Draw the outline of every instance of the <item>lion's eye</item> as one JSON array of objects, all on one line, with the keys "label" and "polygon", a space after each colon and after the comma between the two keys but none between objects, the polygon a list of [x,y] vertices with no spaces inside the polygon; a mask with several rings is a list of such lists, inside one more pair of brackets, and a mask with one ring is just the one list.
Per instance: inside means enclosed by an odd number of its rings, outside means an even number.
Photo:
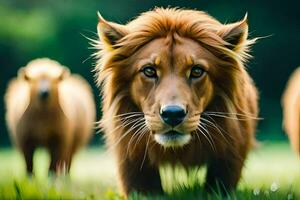
[{"label": "lion's eye", "polygon": [[157,72],[155,68],[151,66],[147,66],[145,67],[140,71],[144,74],[144,75],[150,78],[157,78]]},{"label": "lion's eye", "polygon": [[199,78],[203,76],[205,72],[200,66],[195,66],[193,67],[192,68],[190,73],[190,77],[188,78],[193,79]]}]

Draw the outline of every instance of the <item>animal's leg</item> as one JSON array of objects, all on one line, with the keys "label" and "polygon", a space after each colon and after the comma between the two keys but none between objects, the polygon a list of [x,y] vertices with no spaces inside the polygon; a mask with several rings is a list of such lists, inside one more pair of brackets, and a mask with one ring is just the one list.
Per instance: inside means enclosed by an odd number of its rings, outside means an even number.
[{"label": "animal's leg", "polygon": [[77,151],[79,146],[79,140],[78,142],[75,138],[74,140],[76,141],[73,141],[73,146],[72,144],[70,152],[68,156],[67,169],[68,174],[70,171],[71,166],[74,155]]},{"label": "animal's leg", "polygon": [[67,172],[67,165],[68,160],[66,156],[66,154],[64,150],[64,146],[63,148],[62,145],[57,145],[56,147],[50,148],[50,153],[51,159],[49,168],[49,172],[55,172],[56,175]]},{"label": "animal's leg", "polygon": [[74,153],[72,151],[68,157],[68,159],[66,163],[67,164],[66,169],[67,171],[65,172],[69,173],[70,171],[71,166]]},{"label": "animal's leg", "polygon": [[135,160],[129,160],[128,158],[124,160],[120,160],[119,169],[119,173],[121,184],[122,189],[125,194],[127,195],[131,192],[135,191],[143,193],[157,193],[155,194],[163,193],[159,171],[158,167],[152,166],[151,166],[149,162],[145,161],[144,160],[143,166],[141,161]]},{"label": "animal's leg", "polygon": [[28,174],[31,175],[33,174],[33,157],[35,149],[35,146],[33,144],[27,143],[28,144],[23,144],[22,147],[22,152],[23,152],[26,164],[26,169]]},{"label": "animal's leg", "polygon": [[50,149],[50,155],[51,159],[49,168],[49,172],[51,173],[55,173],[56,169],[56,165],[57,165],[59,159],[58,158],[57,152],[54,152],[56,151],[52,149],[51,151]]},{"label": "animal's leg", "polygon": [[220,190],[221,191],[223,195],[225,195],[229,192],[235,189],[240,178],[243,165],[244,161],[244,159],[240,158],[235,158],[237,159],[227,160],[216,160],[212,162],[208,165],[208,168],[206,178],[205,189],[209,192],[216,191]]}]

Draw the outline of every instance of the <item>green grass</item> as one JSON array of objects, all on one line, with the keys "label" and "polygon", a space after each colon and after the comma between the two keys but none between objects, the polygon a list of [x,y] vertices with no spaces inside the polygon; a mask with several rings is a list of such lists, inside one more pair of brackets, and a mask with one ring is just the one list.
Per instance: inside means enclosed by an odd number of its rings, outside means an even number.
[{"label": "green grass", "polygon": [[[72,167],[70,176],[57,178],[47,176],[47,166],[49,162],[49,158],[46,152],[42,150],[37,151],[34,158],[35,162],[35,177],[27,177],[25,173],[25,167],[24,162],[20,154],[16,150],[4,149],[0,150],[0,199],[105,199],[110,200],[119,199],[123,199],[118,193],[117,187],[116,172],[112,156],[99,148],[93,148],[81,152],[76,156]],[[266,199],[275,200],[292,200],[300,199],[300,161],[298,156],[293,153],[287,143],[263,143],[260,147],[251,153],[244,168],[243,175],[237,191],[225,199],[230,200],[262,200]],[[173,171],[168,168],[163,168],[161,171],[164,189],[166,192],[166,196],[144,196],[137,194],[132,194],[130,199],[209,199],[223,199],[219,194],[209,195],[205,194],[202,189],[205,173],[205,169],[193,170],[187,173],[178,167]]]}]

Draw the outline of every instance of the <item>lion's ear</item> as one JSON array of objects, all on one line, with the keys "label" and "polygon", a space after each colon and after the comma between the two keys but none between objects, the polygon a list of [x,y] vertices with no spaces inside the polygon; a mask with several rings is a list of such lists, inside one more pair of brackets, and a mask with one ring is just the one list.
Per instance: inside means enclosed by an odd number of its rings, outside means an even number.
[{"label": "lion's ear", "polygon": [[26,71],[25,67],[23,67],[19,69],[18,72],[18,77],[23,80],[27,80],[25,81],[29,80],[29,78],[26,72]]},{"label": "lion's ear", "polygon": [[116,48],[115,46],[119,40],[125,36],[128,33],[124,25],[116,24],[118,23],[109,22],[104,19],[98,11],[98,16],[99,20],[97,28],[98,34],[101,41],[106,49],[109,50]]},{"label": "lion's ear", "polygon": [[62,71],[58,79],[61,81],[69,77],[71,73],[69,69],[64,67],[62,70]]},{"label": "lion's ear", "polygon": [[225,46],[232,50],[237,51],[242,47],[245,46],[247,42],[248,32],[247,14],[246,14],[243,20],[235,23],[224,25],[224,27],[219,31],[219,35],[223,38],[224,42],[225,40],[228,44]]}]

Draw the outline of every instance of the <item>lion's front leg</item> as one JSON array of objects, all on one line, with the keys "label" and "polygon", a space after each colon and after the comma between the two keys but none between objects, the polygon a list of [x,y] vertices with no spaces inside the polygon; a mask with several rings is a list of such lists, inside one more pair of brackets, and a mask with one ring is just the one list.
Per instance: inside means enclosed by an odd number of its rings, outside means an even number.
[{"label": "lion's front leg", "polygon": [[127,196],[132,192],[137,191],[135,192],[148,193],[153,193],[158,194],[163,192],[161,184],[161,181],[158,167],[152,166],[150,165],[148,161],[144,161],[143,166],[141,160],[131,160],[128,158],[119,158],[121,159],[119,163],[118,169],[121,187],[122,188],[122,192]]},{"label": "lion's front leg", "polygon": [[244,161],[244,158],[234,158],[236,159],[227,160],[223,160],[221,159],[212,161],[208,166],[208,168],[206,178],[205,188],[208,192],[217,191],[219,190],[225,195],[229,192],[235,189],[240,178],[243,165]]}]

